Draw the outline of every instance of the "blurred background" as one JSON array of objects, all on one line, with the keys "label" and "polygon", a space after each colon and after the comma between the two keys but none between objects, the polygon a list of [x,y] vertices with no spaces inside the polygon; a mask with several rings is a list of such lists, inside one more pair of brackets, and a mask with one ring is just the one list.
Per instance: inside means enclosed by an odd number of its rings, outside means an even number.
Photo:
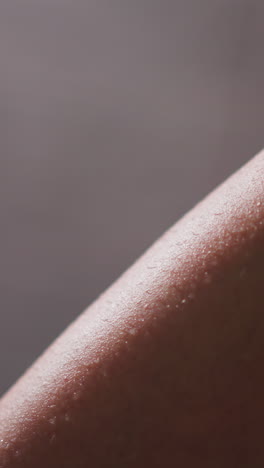
[{"label": "blurred background", "polygon": [[44,0],[2,0],[0,7],[0,206],[1,225],[0,260],[0,393],[4,392],[56,336],[67,325],[169,226],[227,176],[262,148],[264,115],[263,84],[264,80],[263,41],[264,3],[258,0],[111,0]]}]

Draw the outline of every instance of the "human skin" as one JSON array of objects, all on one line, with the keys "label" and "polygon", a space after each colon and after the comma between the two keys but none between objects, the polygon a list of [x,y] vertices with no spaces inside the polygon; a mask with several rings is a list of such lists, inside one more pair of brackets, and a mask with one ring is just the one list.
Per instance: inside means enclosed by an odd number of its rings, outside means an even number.
[{"label": "human skin", "polygon": [[227,468],[264,467],[263,425],[264,413],[264,151],[219,187],[170,229],[112,286],[93,303],[44,353],[0,401],[0,468],[54,468],[113,467],[117,468],[180,467]]}]

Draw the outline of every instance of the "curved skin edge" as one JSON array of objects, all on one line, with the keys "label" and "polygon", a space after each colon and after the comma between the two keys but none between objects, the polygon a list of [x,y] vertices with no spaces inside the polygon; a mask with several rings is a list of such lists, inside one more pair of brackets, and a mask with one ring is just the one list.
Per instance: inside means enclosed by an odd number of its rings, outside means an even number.
[{"label": "curved skin edge", "polygon": [[262,362],[264,357],[263,282],[264,250],[264,152],[261,152],[173,226],[60,336],[3,397],[0,402],[0,468],[117,467],[145,467],[178,466],[229,467],[263,467],[264,451],[262,437],[264,374]]}]

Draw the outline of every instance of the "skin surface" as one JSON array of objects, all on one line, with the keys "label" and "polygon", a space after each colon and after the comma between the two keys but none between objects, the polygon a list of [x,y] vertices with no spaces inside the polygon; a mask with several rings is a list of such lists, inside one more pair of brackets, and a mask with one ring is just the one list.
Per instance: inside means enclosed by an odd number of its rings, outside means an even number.
[{"label": "skin surface", "polygon": [[263,427],[264,415],[264,169],[264,151],[222,185],[171,228],[112,286],[103,294],[59,337],[2,399],[0,403],[0,468],[6,468],[151,467],[200,467],[207,468],[264,467]]}]

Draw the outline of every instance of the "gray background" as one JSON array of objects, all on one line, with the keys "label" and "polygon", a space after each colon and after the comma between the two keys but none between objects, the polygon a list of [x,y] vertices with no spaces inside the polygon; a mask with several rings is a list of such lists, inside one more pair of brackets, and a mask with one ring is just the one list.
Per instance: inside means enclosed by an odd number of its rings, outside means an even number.
[{"label": "gray background", "polygon": [[264,69],[263,58],[263,38],[264,3],[260,1],[246,0],[132,0],[90,0],[86,2],[78,0],[2,0],[0,7],[0,209],[1,219],[0,266],[0,392],[4,391],[59,332],[73,319],[141,253],[166,228],[231,172],[241,165],[262,147],[264,114],[263,89]]}]

